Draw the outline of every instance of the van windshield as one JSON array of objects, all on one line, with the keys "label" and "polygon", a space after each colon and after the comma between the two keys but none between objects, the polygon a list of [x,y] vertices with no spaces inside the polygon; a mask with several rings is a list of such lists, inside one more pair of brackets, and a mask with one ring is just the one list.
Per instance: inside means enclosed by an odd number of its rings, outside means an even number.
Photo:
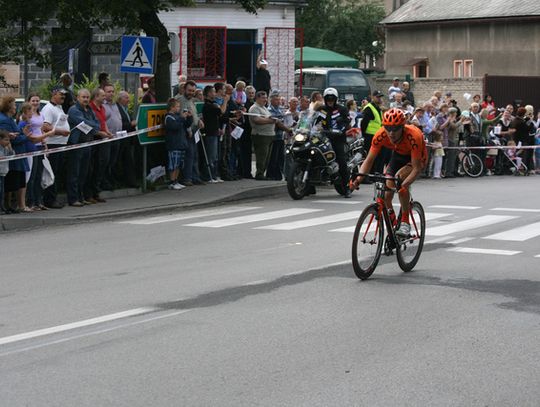
[{"label": "van windshield", "polygon": [[358,86],[363,87],[367,86],[367,82],[365,78],[361,73],[357,72],[331,72],[329,75],[329,87],[356,87]]}]

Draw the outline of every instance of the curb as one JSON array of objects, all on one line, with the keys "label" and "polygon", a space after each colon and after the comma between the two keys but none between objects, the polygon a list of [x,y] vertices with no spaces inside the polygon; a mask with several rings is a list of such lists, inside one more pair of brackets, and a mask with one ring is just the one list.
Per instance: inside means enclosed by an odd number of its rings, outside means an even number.
[{"label": "curb", "polygon": [[0,231],[8,232],[35,229],[48,226],[55,226],[70,225],[82,223],[89,223],[95,221],[105,221],[115,219],[122,219],[134,216],[157,215],[167,212],[182,210],[189,210],[204,207],[217,206],[227,203],[281,195],[287,193],[285,185],[272,185],[270,186],[263,186],[238,192],[233,192],[214,199],[210,199],[194,202],[185,202],[174,204],[161,205],[125,210],[104,212],[97,214],[63,217],[37,218],[29,218],[4,216],[0,217]]}]

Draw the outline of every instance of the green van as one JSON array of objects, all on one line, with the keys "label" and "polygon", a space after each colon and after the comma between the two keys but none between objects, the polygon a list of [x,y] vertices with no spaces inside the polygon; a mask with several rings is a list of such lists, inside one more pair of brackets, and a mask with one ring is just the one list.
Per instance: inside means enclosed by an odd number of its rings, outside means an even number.
[{"label": "green van", "polygon": [[361,70],[350,68],[307,68],[302,70],[302,74],[300,76],[300,70],[296,70],[295,75],[295,94],[300,95],[300,83],[301,85],[301,94],[309,97],[313,91],[318,91],[322,93],[326,88],[332,87],[338,90],[340,103],[344,103],[347,100],[353,99],[359,102],[370,94],[370,87],[367,78]]}]

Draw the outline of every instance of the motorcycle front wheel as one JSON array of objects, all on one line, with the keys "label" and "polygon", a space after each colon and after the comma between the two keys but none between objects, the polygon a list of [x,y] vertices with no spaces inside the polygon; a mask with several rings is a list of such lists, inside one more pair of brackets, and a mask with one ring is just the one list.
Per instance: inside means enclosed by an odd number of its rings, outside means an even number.
[{"label": "motorcycle front wheel", "polygon": [[288,192],[292,199],[297,200],[303,199],[304,196],[306,196],[309,188],[309,182],[304,183],[303,179],[305,171],[305,167],[297,162],[293,162],[290,169],[287,179],[287,186]]},{"label": "motorcycle front wheel", "polygon": [[341,178],[342,177],[338,177],[334,182],[334,187],[336,191],[336,192],[342,196],[344,196],[346,192],[346,188],[342,185]]}]

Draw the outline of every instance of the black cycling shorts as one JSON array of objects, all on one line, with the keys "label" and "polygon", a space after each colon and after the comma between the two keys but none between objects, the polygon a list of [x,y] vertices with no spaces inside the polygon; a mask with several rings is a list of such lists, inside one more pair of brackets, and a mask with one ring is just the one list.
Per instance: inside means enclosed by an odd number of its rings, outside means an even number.
[{"label": "black cycling shorts", "polygon": [[411,165],[411,155],[402,155],[394,151],[393,150],[391,158],[386,170],[386,175],[394,177],[400,169],[407,165]]}]

